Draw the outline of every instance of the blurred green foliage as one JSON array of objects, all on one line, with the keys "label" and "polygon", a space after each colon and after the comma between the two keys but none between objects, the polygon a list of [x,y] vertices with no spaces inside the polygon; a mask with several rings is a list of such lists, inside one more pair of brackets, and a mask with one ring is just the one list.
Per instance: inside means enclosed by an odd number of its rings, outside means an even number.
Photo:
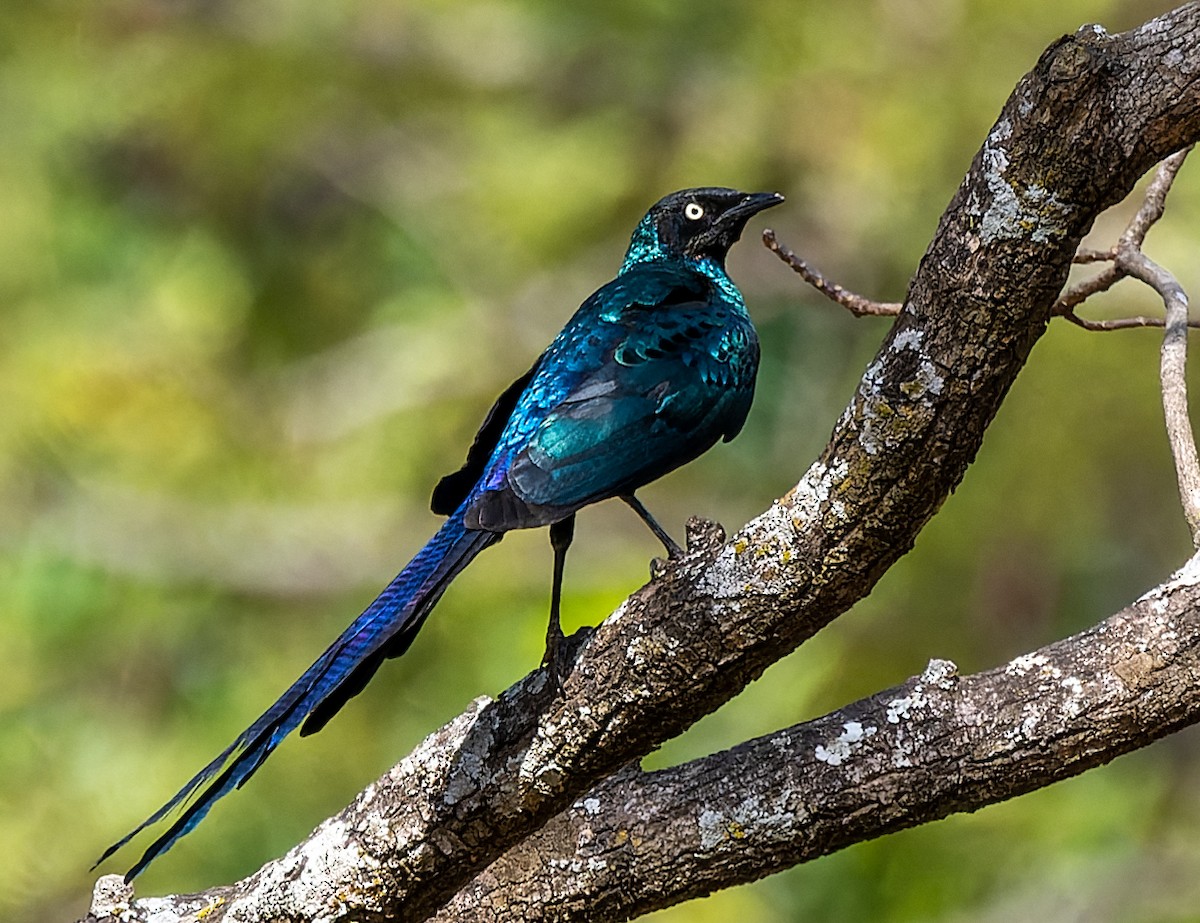
[{"label": "blurred green foliage", "polygon": [[[471,2],[111,0],[100,4],[11,0],[0,6],[0,632],[0,919],[23,922],[74,918],[86,909],[90,860],[198,769],[297,675],[436,527],[424,503],[437,476],[456,467],[491,397],[526,367],[582,298],[613,273],[634,220],[662,193],[696,183],[782,190],[790,202],[769,216],[782,238],[846,285],[883,299],[900,297],[943,208],[1011,88],[1052,39],[1088,21],[1125,29],[1168,7],[1140,1],[898,0],[853,3],[482,0]],[[1155,333],[1089,334],[1057,322],[1035,352],[961,488],[869,599],[649,762],[662,766],[794,723],[904,679],[935,655],[978,670],[1088,625],[1159,581],[1188,554],[1158,407]],[[1200,738],[1188,732],[1085,776],[1005,805],[859,846],[797,870],[661,913],[659,921],[1199,920]],[[293,742],[138,882],[141,893],[194,890],[247,873],[294,842],[476,695],[496,693],[538,663],[548,594],[549,554],[544,534],[515,534],[458,580],[415,646],[317,738]],[[765,342],[760,394],[743,436],[645,492],[646,500],[676,532],[692,512],[738,526],[794,482],[818,451],[886,327],[823,304],[754,241],[759,222],[730,259]],[[632,516],[611,504],[585,512],[568,573],[566,615],[574,624],[595,623],[643,580],[656,543]],[[1149,245],[1196,292],[1200,180],[1189,164]],[[1091,311],[1153,311],[1150,297],[1124,285]],[[1112,240],[1128,208],[1097,226],[1097,240]]]}]

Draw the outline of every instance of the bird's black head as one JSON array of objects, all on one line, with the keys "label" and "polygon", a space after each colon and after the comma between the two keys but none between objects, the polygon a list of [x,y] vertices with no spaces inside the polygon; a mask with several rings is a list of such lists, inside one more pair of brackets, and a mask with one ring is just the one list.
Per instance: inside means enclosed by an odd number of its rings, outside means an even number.
[{"label": "bird's black head", "polygon": [[783,196],[777,193],[746,193],[723,187],[703,187],[678,191],[659,200],[648,212],[634,231],[623,269],[638,263],[674,258],[710,259],[722,266],[730,248],[739,238],[749,218],[758,212],[783,202]]}]

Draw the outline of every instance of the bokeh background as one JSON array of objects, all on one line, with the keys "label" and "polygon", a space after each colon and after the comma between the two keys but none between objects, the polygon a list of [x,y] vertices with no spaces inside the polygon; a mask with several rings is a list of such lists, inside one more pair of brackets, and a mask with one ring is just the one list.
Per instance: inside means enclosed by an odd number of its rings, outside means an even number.
[{"label": "bokeh background", "polygon": [[[844,284],[880,299],[899,299],[944,207],[1014,84],[1052,40],[1088,21],[1124,30],[1170,5],[1102,0],[891,0],[794,2],[481,0],[458,2],[158,0],[4,0],[0,15],[0,918],[17,923],[73,919],[86,909],[95,856],[160,803],[275,698],[435,530],[426,502],[436,478],[457,467],[491,398],[524,369],[584,297],[613,274],[634,221],[662,193],[696,183],[782,190],[789,202],[766,217],[782,238]],[[977,671],[1091,624],[1161,580],[1189,554],[1158,404],[1156,333],[1089,334],[1058,321],[1035,351],[961,487],[874,594],[732,702],[647,761],[664,766],[812,717],[919,672],[931,656]],[[758,883],[660,913],[657,921],[1200,921],[1200,736],[1188,731],[1095,772],[1013,802],[866,844]],[[416,643],[317,738],[288,741],[262,771],[139,880],[139,894],[195,890],[242,876],[286,849],[478,694],[496,694],[539,662],[551,561],[544,533],[514,534],[459,578]],[[817,298],[757,242],[760,218],[729,261],[759,325],[765,353],[757,402],[742,437],[643,492],[646,501],[677,534],[692,512],[739,526],[793,484],[818,452],[887,324],[854,318]],[[626,509],[612,503],[584,512],[568,568],[567,625],[594,623],[644,580],[656,542]],[[1200,164],[1187,165],[1147,249],[1200,294]],[[1089,309],[1096,316],[1155,310],[1154,300],[1127,283]],[[1113,240],[1128,208],[1099,223],[1097,242]]]}]

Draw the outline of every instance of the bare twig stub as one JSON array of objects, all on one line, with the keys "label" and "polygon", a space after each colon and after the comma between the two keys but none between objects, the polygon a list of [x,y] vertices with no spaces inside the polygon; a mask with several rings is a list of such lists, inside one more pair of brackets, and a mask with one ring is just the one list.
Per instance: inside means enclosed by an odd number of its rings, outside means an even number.
[{"label": "bare twig stub", "polygon": [[899,314],[903,306],[899,303],[886,303],[873,301],[850,291],[838,284],[828,281],[819,271],[812,267],[787,246],[779,242],[773,230],[765,229],[762,236],[764,245],[807,282],[827,297],[846,308],[856,316],[894,316]]}]

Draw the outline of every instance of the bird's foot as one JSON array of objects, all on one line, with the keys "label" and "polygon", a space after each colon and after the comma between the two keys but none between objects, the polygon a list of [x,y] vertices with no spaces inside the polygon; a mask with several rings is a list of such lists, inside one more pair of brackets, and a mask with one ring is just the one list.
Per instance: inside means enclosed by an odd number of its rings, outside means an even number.
[{"label": "bird's foot", "polygon": [[577,655],[584,644],[594,632],[593,628],[583,627],[565,638],[560,628],[557,632],[547,630],[547,646],[540,667],[543,670],[556,698],[564,696],[564,683],[572,672]]},{"label": "bird's foot", "polygon": [[565,648],[565,639],[559,623],[557,619],[552,619],[547,629],[545,649],[540,667],[544,670],[554,692],[554,698],[563,696],[563,683],[570,671],[572,658],[568,657]]}]

